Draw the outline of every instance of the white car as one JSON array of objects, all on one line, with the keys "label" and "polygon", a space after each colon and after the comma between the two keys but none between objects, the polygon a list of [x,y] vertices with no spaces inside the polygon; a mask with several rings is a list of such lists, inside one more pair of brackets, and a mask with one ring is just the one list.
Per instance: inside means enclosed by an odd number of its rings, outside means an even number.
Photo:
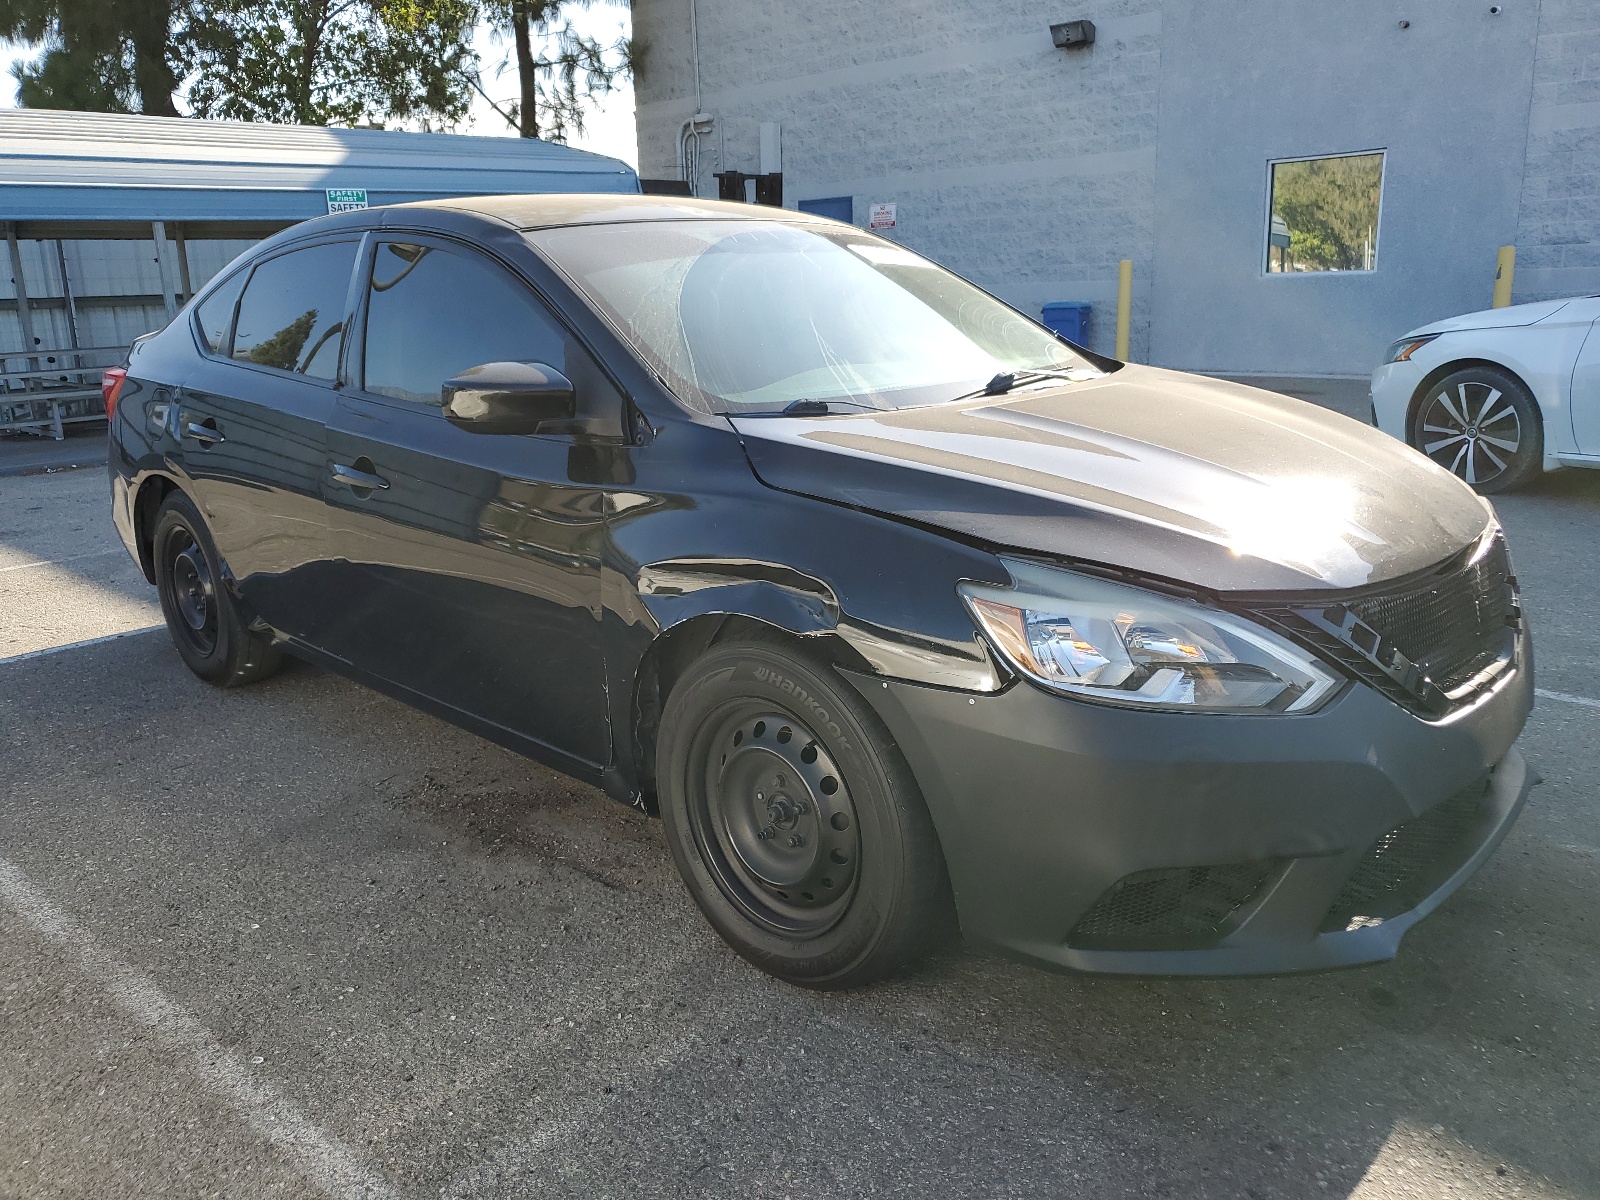
[{"label": "white car", "polygon": [[1418,449],[1484,494],[1521,486],[1542,472],[1565,466],[1600,467],[1600,296],[1586,296],[1474,312],[1420,327],[1394,343],[1372,378],[1371,393],[1375,423],[1384,431]]}]

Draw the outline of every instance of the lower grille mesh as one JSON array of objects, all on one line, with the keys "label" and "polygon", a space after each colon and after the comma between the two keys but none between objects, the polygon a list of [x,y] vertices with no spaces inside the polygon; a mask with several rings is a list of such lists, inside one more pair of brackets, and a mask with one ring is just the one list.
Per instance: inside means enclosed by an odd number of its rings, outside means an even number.
[{"label": "lower grille mesh", "polygon": [[1336,931],[1397,916],[1417,906],[1467,859],[1478,844],[1476,836],[1488,790],[1487,778],[1467,788],[1427,812],[1400,825],[1383,835],[1370,849],[1331,906],[1322,925],[1323,932]]},{"label": "lower grille mesh", "polygon": [[1070,946],[1086,949],[1194,949],[1214,944],[1228,931],[1233,914],[1256,898],[1282,870],[1284,859],[1224,865],[1146,870],[1125,876],[1104,893],[1074,927],[1067,939]]}]

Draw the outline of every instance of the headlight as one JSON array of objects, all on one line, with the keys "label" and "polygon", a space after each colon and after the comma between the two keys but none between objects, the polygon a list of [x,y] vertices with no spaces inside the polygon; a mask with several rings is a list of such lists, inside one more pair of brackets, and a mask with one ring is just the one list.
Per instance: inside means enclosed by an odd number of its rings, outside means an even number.
[{"label": "headlight", "polygon": [[1309,712],[1338,690],[1341,679],[1308,653],[1270,631],[1238,617],[1191,602],[1084,575],[1003,558],[1015,586],[1011,588],[965,583],[958,588],[981,629],[1015,669],[1051,689],[1106,703],[1166,710],[1272,714]]},{"label": "headlight", "polygon": [[1440,334],[1435,333],[1403,339],[1392,344],[1385,355],[1384,364],[1409,361],[1411,357],[1418,349],[1436,339]]}]

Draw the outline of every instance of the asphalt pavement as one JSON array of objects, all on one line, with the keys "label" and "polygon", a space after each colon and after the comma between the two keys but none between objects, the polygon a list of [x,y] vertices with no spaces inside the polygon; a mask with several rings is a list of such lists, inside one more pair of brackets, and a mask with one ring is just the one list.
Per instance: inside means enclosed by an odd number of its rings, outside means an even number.
[{"label": "asphalt pavement", "polygon": [[722,947],[677,883],[659,825],[585,787],[342,679],[300,664],[253,688],[221,692],[190,677],[160,630],[153,592],[115,547],[102,469],[0,480],[0,1197],[932,1197],[1600,1197],[1600,799],[1600,555],[1600,473],[1559,475],[1500,503],[1535,629],[1542,696],[1521,744],[1546,779],[1497,856],[1383,966],[1323,975],[1247,980],[1127,980],[1053,976],[953,944],[910,977],[844,995],[809,994],[766,979]]}]

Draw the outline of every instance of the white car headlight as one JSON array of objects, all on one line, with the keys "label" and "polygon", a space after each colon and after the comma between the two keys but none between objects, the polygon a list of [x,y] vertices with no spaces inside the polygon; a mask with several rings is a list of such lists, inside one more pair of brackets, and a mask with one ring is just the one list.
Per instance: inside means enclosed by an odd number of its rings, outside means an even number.
[{"label": "white car headlight", "polygon": [[1441,335],[1436,333],[1405,338],[1391,344],[1385,355],[1384,364],[1410,361],[1412,355],[1419,349],[1437,339]]},{"label": "white car headlight", "polygon": [[1175,711],[1292,714],[1313,711],[1341,687],[1342,680],[1315,657],[1272,632],[1242,618],[1192,602],[1085,575],[1002,558],[1015,583],[1011,589],[963,582],[958,588],[978,624],[1003,657],[1020,672],[1054,690],[1106,703]]}]

